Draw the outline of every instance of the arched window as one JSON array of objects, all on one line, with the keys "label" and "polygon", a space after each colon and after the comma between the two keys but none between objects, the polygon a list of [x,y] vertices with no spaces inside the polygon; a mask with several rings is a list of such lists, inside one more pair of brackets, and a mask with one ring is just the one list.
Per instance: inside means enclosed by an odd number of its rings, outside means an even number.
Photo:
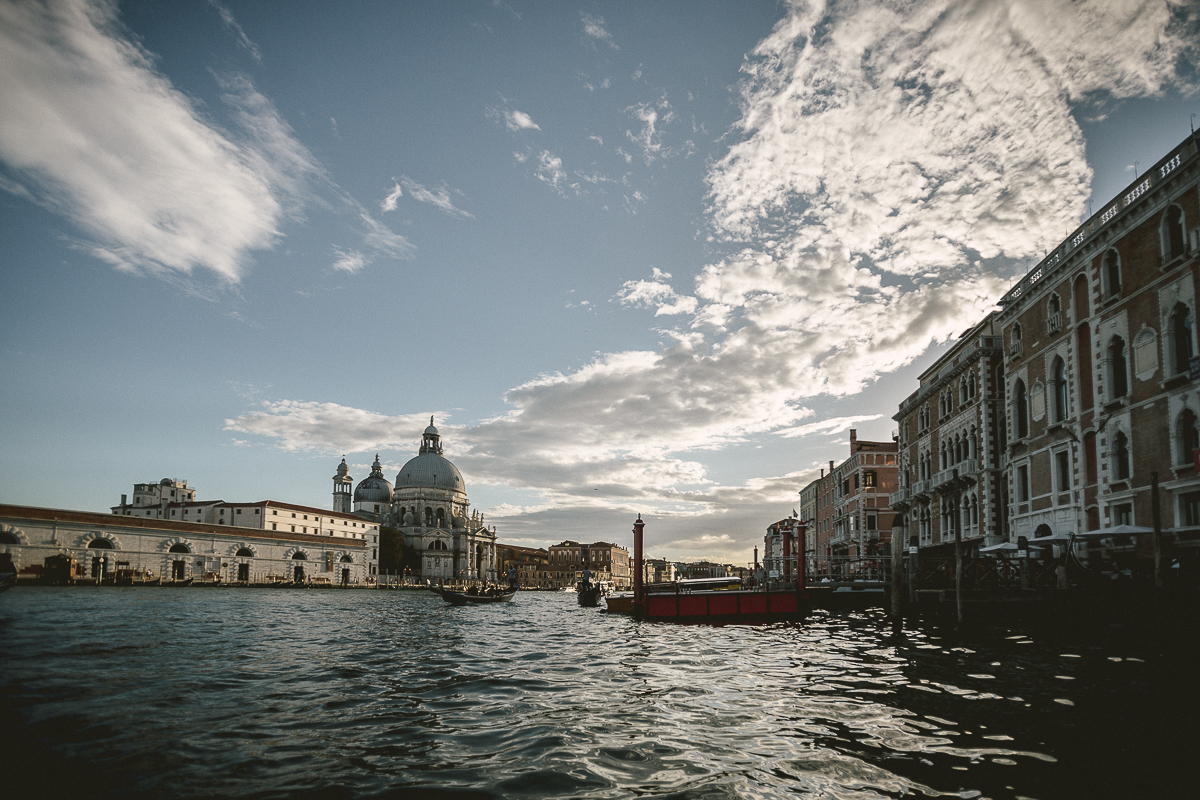
[{"label": "arched window", "polygon": [[1118,295],[1121,290],[1121,271],[1120,256],[1116,250],[1111,248],[1103,255],[1101,274],[1101,284],[1103,295],[1106,298]]},{"label": "arched window", "polygon": [[976,383],[974,373],[969,373],[968,380],[968,397],[973,399],[976,394]]},{"label": "arched window", "polygon": [[93,539],[88,545],[88,548],[93,549],[107,549],[105,550],[114,549],[113,545],[109,540],[102,538]]},{"label": "arched window", "polygon": [[353,558],[348,555],[343,555],[340,560],[340,563],[353,563]]},{"label": "arched window", "polygon": [[1015,358],[1022,354],[1022,327],[1019,322],[1013,324],[1010,335],[1010,356]]},{"label": "arched window", "polygon": [[1047,325],[1048,333],[1053,334],[1061,331],[1063,323],[1061,301],[1057,294],[1052,293],[1049,298],[1047,305]]},{"label": "arched window", "polygon": [[1113,440],[1112,465],[1113,478],[1120,481],[1129,480],[1130,474],[1128,439],[1123,431],[1118,431]]},{"label": "arched window", "polygon": [[20,544],[20,540],[15,534],[5,531],[0,531],[0,544]]},{"label": "arched window", "polygon": [[1065,367],[1065,363],[1061,357],[1056,357],[1052,364],[1052,383],[1053,399],[1054,421],[1061,422],[1067,419],[1069,411],[1069,401],[1068,384]]},{"label": "arched window", "polygon": [[1015,384],[1014,389],[1013,412],[1013,423],[1015,431],[1015,435],[1018,439],[1027,437],[1029,433],[1027,396],[1024,382],[1018,378]]},{"label": "arched window", "polygon": [[243,547],[238,549],[236,553],[236,557],[253,557],[253,551],[249,548]]},{"label": "arched window", "polygon": [[1177,464],[1192,464],[1194,450],[1200,447],[1200,432],[1197,428],[1197,417],[1190,409],[1185,409],[1179,418],[1177,425],[1178,456]]},{"label": "arched window", "polygon": [[1185,229],[1183,211],[1180,206],[1172,204],[1167,210],[1164,216],[1162,235],[1163,262],[1168,262],[1183,255],[1186,251],[1184,233]]},{"label": "arched window", "polygon": [[191,552],[189,548],[186,544],[180,543],[176,543],[170,547],[168,553],[189,553]]},{"label": "arched window", "polygon": [[1124,340],[1118,336],[1113,336],[1108,347],[1108,363],[1109,399],[1113,400],[1124,397],[1128,394],[1128,385],[1126,348]]},{"label": "arched window", "polygon": [[438,508],[436,514],[437,523],[438,527],[444,527],[445,521],[445,510],[442,508]]},{"label": "arched window", "polygon": [[427,527],[433,525],[433,509],[430,507],[425,507],[425,523]]},{"label": "arched window", "polygon": [[1194,354],[1192,333],[1193,321],[1190,309],[1183,303],[1177,303],[1171,312],[1170,322],[1172,357],[1171,361],[1175,375],[1189,372],[1190,361]]},{"label": "arched window", "polygon": [[292,560],[307,560],[307,556],[302,552],[297,552],[292,555]]}]

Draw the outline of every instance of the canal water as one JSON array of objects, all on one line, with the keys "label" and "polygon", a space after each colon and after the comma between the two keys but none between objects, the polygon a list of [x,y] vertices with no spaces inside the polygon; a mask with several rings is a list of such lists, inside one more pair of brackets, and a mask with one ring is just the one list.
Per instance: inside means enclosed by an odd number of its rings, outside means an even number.
[{"label": "canal water", "polygon": [[897,631],[880,611],[817,614],[801,624],[715,627],[644,623],[576,605],[573,594],[523,593],[509,605],[451,608],[430,592],[390,591],[20,587],[0,596],[0,789],[5,797],[473,798],[843,798],[908,797],[1071,798],[1195,795],[1199,649],[1194,615],[1170,615],[1157,621],[1118,610],[1072,618],[1041,614],[976,621],[961,629],[935,621],[911,621]]}]

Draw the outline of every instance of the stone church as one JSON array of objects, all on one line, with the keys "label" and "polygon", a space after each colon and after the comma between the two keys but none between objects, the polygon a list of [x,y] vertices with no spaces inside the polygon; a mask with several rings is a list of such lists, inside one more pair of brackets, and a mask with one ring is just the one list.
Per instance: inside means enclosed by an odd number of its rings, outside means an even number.
[{"label": "stone church", "polygon": [[401,468],[394,484],[385,478],[377,455],[370,474],[351,490],[353,482],[344,457],[334,477],[333,510],[353,514],[402,531],[405,546],[419,553],[422,579],[464,581],[497,580],[496,531],[483,525],[483,517],[471,510],[461,472],[444,456],[439,433],[431,418],[430,425],[425,429],[419,453]]}]

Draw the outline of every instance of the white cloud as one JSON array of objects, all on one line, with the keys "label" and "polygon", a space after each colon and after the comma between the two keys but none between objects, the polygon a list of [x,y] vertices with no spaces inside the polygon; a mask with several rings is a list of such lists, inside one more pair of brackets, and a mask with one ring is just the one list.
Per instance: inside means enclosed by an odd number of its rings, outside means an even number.
[{"label": "white cloud", "polygon": [[243,78],[225,79],[225,97],[237,134],[221,130],[208,120],[155,69],[152,56],[121,33],[113,4],[63,0],[49,4],[0,2],[0,132],[0,157],[19,184],[36,193],[40,200],[68,216],[92,239],[95,255],[125,270],[186,277],[199,267],[226,283],[238,283],[254,251],[271,247],[278,238],[281,219],[298,205],[305,182],[321,170],[270,103]]},{"label": "white cloud", "polygon": [[[827,436],[895,411],[813,420],[812,404],[858,392],[879,374],[908,364],[934,342],[946,341],[978,320],[1043,241],[1055,242],[1073,227],[1086,200],[1090,180],[1080,135],[1067,103],[1088,96],[1154,94],[1166,83],[1179,83],[1172,66],[1193,42],[1170,16],[1174,5],[1129,3],[937,3],[894,11],[891,5],[863,0],[833,5],[795,5],[746,62],[741,117],[727,155],[709,168],[709,202],[714,234],[734,246],[696,273],[693,293],[676,293],[666,271],[623,284],[615,299],[681,318],[664,348],[599,354],[581,369],[532,378],[505,394],[510,413],[448,432],[451,453],[472,484],[503,485],[537,494],[518,511],[506,508],[506,531],[553,523],[557,535],[573,511],[607,509],[611,520],[639,510],[663,519],[661,544],[681,553],[734,552],[719,536],[730,519],[744,530],[749,519],[791,509],[798,490],[816,474],[813,469],[730,484],[715,482],[699,459],[704,455],[765,436]],[[287,446],[357,437],[365,444],[395,438],[393,417],[378,420],[380,434],[369,433],[368,412],[344,409],[312,423],[312,407],[281,403],[230,421],[230,431],[268,436]],[[566,178],[561,159],[544,150],[537,158],[539,178],[561,190]],[[629,138],[653,144],[663,122],[658,105],[637,109],[648,135]]]},{"label": "white cloud", "polygon": [[563,168],[563,160],[546,149],[538,155],[538,166],[535,173],[539,179],[562,193],[567,176]]},{"label": "white cloud", "polygon": [[511,108],[508,100],[501,96],[501,106],[490,106],[485,109],[486,116],[495,121],[503,123],[507,130],[515,133],[524,130],[541,130],[540,126],[534,122],[528,113]]},{"label": "white cloud", "polygon": [[381,210],[385,212],[396,210],[398,200],[402,196],[403,192],[399,183],[395,183],[392,190],[381,203]]},{"label": "white cloud", "polygon": [[656,307],[656,316],[684,314],[692,314],[699,303],[695,297],[678,295],[666,281],[672,275],[657,268],[653,268],[651,280],[626,281],[616,297],[624,304]]},{"label": "white cloud", "polygon": [[472,214],[455,206],[453,202],[452,196],[460,193],[447,187],[444,183],[439,187],[430,189],[404,176],[384,201],[383,206],[385,211],[393,210],[396,206],[396,201],[401,195],[401,186],[413,200],[433,206],[453,216],[465,218],[474,218]]},{"label": "white cloud", "polygon": [[262,62],[262,56],[256,44],[250,40],[240,25],[233,16],[230,10],[215,0],[208,0],[218,13],[225,27],[234,37],[242,48],[246,50],[256,62]]},{"label": "white cloud", "polygon": [[359,272],[365,265],[366,261],[364,256],[361,252],[354,250],[350,250],[344,251],[335,247],[334,249],[336,258],[332,265],[334,269],[347,272],[353,274]]},{"label": "white cloud", "polygon": [[864,421],[870,421],[881,418],[883,414],[866,415],[831,418],[794,427],[781,429],[775,433],[786,438],[796,438],[816,434],[832,435],[841,433],[848,430],[853,426]]},{"label": "white cloud", "polygon": [[536,130],[541,130],[540,126],[535,123],[527,113],[517,110],[513,110],[505,113],[505,119],[507,128],[512,131],[516,131],[529,129]]},{"label": "white cloud", "polygon": [[605,21],[602,17],[594,16],[582,12],[580,14],[584,32],[587,37],[609,45],[613,49],[620,49],[614,40],[612,36],[605,27]]}]

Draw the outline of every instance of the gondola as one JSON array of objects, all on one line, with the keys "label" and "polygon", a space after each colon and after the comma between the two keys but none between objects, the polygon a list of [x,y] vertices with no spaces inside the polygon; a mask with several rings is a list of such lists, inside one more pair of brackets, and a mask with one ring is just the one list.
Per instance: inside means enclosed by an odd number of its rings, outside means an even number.
[{"label": "gondola", "polygon": [[604,588],[600,583],[595,583],[588,581],[581,581],[576,588],[577,597],[579,605],[583,607],[597,607],[605,593]]},{"label": "gondola", "polygon": [[438,594],[448,603],[459,606],[511,601],[517,592],[517,588],[511,587],[505,589],[503,593],[495,595],[480,594],[476,595],[451,591],[440,587],[430,587],[432,591]]}]

